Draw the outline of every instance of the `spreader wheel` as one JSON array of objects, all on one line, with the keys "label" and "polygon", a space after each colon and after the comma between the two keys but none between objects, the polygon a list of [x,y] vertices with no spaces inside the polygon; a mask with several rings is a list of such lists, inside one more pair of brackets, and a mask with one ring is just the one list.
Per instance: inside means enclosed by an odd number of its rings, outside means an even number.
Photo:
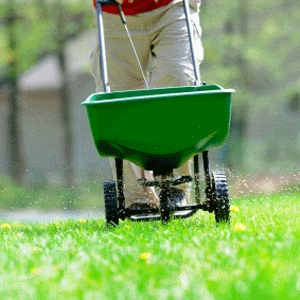
[{"label": "spreader wheel", "polygon": [[215,219],[217,223],[229,223],[230,221],[230,206],[229,199],[227,182],[225,174],[221,173],[213,173],[212,176],[212,196],[215,208],[214,212],[215,214]]},{"label": "spreader wheel", "polygon": [[115,181],[108,181],[104,182],[104,192],[105,208],[105,212],[106,220],[107,224],[111,224],[112,225],[117,226],[119,222],[118,217],[118,209],[117,198],[116,185]]}]

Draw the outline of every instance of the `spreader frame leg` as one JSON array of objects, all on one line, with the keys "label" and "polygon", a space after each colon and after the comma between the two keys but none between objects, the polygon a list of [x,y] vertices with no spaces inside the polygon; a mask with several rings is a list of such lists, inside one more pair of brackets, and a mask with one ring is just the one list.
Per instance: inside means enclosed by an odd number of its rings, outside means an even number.
[{"label": "spreader frame leg", "polygon": [[119,213],[120,218],[124,220],[125,218],[125,199],[124,190],[123,171],[123,160],[118,158],[115,158],[116,171],[117,183],[117,197]]},{"label": "spreader frame leg", "polygon": [[199,204],[201,199],[200,188],[200,179],[199,162],[199,156],[198,154],[194,156],[194,177],[195,195],[195,201],[198,205]]},{"label": "spreader frame leg", "polygon": [[206,187],[205,192],[207,201],[212,199],[211,184],[210,170],[209,163],[208,151],[206,151],[202,153],[203,160],[203,164],[205,180]]}]

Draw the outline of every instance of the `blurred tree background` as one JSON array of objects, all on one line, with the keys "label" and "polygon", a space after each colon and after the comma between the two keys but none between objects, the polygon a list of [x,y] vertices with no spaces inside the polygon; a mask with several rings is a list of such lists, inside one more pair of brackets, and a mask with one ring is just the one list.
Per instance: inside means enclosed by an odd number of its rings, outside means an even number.
[{"label": "blurred tree background", "polygon": [[16,81],[20,75],[35,64],[44,56],[50,53],[55,53],[58,57],[63,76],[63,83],[60,90],[61,110],[61,116],[64,126],[64,144],[65,160],[64,173],[68,186],[72,186],[72,180],[74,176],[72,162],[72,137],[73,135],[70,122],[71,118],[69,108],[71,99],[68,89],[68,81],[66,71],[66,60],[64,50],[66,42],[83,31],[91,27],[93,23],[90,7],[81,1],[49,1],[43,0],[25,1],[12,0],[1,2],[0,7],[1,29],[0,33],[1,45],[1,51],[0,64],[1,68],[0,75],[1,83],[7,85],[9,90],[9,108],[8,121],[9,139],[8,143],[9,147],[9,171],[11,176],[17,183],[21,183],[24,172],[24,164],[22,156],[20,137],[20,124],[18,100],[19,94],[19,87]]},{"label": "blurred tree background", "polygon": [[300,33],[297,29],[300,19],[300,2],[295,0],[271,0],[263,2],[256,0],[222,1],[207,1],[203,2],[201,14],[203,30],[203,39],[205,51],[205,59],[202,72],[203,79],[220,83],[221,85],[235,88],[237,92],[234,96],[233,101],[232,123],[231,134],[226,147],[227,151],[226,160],[229,167],[243,172],[270,172],[299,170],[299,155],[300,137],[299,124],[296,119],[299,118],[299,108],[290,112],[288,108],[294,96],[299,97],[300,89]]},{"label": "blurred tree background", "polygon": [[[254,174],[298,171],[300,155],[300,39],[300,5],[298,0],[239,0],[235,1],[223,0],[202,0],[201,20],[205,58],[201,68],[202,80],[208,83],[216,83],[224,87],[237,89],[233,99],[232,121],[231,134],[226,144],[218,153],[218,157],[232,172]],[[24,137],[22,133],[22,92],[18,83],[20,77],[37,65],[42,59],[50,55],[55,55],[59,63],[61,82],[57,96],[59,107],[59,116],[62,126],[61,136],[62,159],[60,178],[59,182],[70,191],[76,186],[85,183],[79,180],[78,170],[78,127],[74,128],[72,105],[81,106],[77,101],[74,105],[74,91],[72,92],[72,81],[68,72],[68,60],[66,46],[69,42],[81,37],[86,31],[96,30],[93,10],[90,1],[74,0],[70,1],[58,0],[0,0],[0,100],[6,108],[6,113],[2,115],[1,126],[5,126],[5,134],[1,134],[1,145],[5,148],[0,168],[0,178],[9,176],[20,190],[15,198],[21,203],[16,206],[25,206],[29,203],[20,196],[25,193],[25,188],[21,185],[30,186],[30,181],[26,180],[26,170],[30,169],[24,153]],[[0,183],[0,196],[4,197],[8,181],[3,179]],[[35,199],[32,193],[29,198]],[[74,198],[75,194],[69,193]],[[66,203],[71,203],[67,198]]]}]

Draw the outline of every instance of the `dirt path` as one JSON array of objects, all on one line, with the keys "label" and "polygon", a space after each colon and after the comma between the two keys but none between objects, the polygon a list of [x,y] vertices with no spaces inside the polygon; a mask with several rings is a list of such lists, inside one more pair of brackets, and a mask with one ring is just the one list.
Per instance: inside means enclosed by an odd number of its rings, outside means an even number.
[{"label": "dirt path", "polygon": [[0,222],[7,221],[33,222],[49,222],[57,220],[76,219],[84,218],[85,219],[90,218],[95,219],[104,216],[104,212],[102,211],[88,210],[90,211],[63,211],[51,210],[47,211],[29,210],[18,210],[14,211],[8,211],[0,212]]}]

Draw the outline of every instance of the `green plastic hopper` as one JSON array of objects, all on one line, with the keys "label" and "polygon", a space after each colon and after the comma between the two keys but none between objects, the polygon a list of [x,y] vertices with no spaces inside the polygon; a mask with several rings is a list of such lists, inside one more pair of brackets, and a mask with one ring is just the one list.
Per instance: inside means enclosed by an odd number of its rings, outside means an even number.
[{"label": "green plastic hopper", "polygon": [[225,140],[229,131],[231,111],[231,93],[235,91],[231,89],[224,89],[216,85],[202,85],[204,86],[152,89],[92,94],[87,100],[82,103],[86,108],[93,138],[98,151],[101,156],[115,157],[128,160],[147,170],[154,170],[160,173],[177,168],[197,153],[221,146]]}]

